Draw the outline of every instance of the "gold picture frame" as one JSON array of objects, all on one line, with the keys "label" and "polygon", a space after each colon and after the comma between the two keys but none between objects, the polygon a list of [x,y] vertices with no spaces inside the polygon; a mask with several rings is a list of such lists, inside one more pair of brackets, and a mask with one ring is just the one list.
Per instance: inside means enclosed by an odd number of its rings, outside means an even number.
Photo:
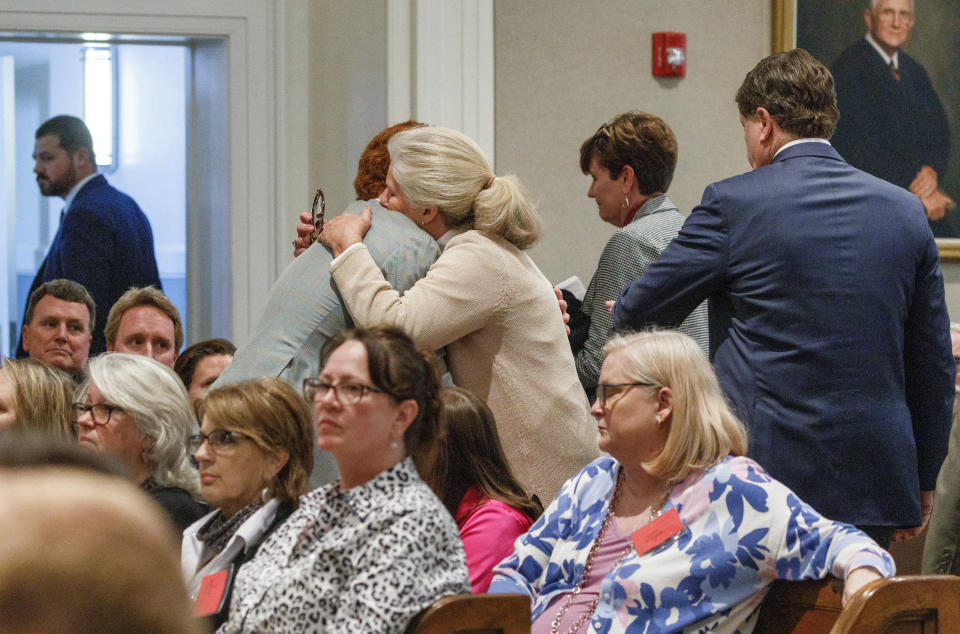
[{"label": "gold picture frame", "polygon": [[[796,12],[797,0],[771,0],[771,49],[772,53],[782,52],[796,47]],[[950,262],[960,262],[960,239],[954,238],[936,238],[941,261]]]}]

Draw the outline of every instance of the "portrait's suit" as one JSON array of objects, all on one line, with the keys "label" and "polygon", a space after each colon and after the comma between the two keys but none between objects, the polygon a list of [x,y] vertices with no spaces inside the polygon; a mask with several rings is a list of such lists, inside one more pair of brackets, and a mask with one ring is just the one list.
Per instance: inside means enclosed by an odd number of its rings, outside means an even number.
[{"label": "portrait's suit", "polygon": [[878,52],[863,38],[841,53],[831,68],[835,81],[840,118],[831,142],[844,159],[851,165],[907,189],[923,165],[931,166],[943,178],[950,151],[949,125],[944,109],[924,68],[901,49],[898,53],[898,81]]},{"label": "portrait's suit", "polygon": [[920,524],[919,490],[932,490],[946,449],[953,396],[954,369],[938,252],[919,200],[902,189],[851,167],[827,144],[809,140],[782,150],[771,164],[710,186],[674,241],[640,279],[624,290],[613,312],[617,328],[638,327],[651,323],[674,326],[705,298],[709,298],[711,357],[723,391],[749,431],[749,455],[827,517],[865,526],[907,526]]},{"label": "portrait's suit", "polygon": [[[96,304],[96,319],[90,351],[91,355],[105,351],[104,327],[107,315],[114,302],[129,288],[151,285],[162,290],[155,257],[153,237],[149,221],[132,198],[109,185],[103,175],[97,175],[82,186],[62,216],[60,226],[50,246],[46,257],[31,286],[31,292],[43,283],[54,279],[65,278],[80,283],[88,290]],[[26,357],[22,345],[18,345],[17,357]]]},{"label": "portrait's suit", "polygon": [[[248,379],[269,376],[279,377],[300,392],[303,379],[317,376],[320,347],[333,335],[354,325],[330,277],[329,268],[333,253],[321,243],[315,243],[287,266],[271,288],[263,311],[247,343],[239,347],[232,362],[221,374],[212,388]],[[384,209],[374,200],[352,203],[343,213],[360,214],[364,207],[370,206],[373,214],[371,227],[363,241],[390,284],[401,292],[409,288],[424,275],[440,253],[436,241],[402,214]],[[314,487],[337,478],[336,464],[328,453],[315,450]]]}]

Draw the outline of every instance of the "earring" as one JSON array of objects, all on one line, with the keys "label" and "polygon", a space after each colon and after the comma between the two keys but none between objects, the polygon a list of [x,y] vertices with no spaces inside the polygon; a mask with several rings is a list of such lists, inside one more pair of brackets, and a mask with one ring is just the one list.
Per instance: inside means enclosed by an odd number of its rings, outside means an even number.
[{"label": "earring", "polygon": [[625,196],[623,206],[624,209],[626,209],[630,207],[630,202],[629,197]]},{"label": "earring", "polygon": [[656,418],[656,422],[659,427],[662,423],[663,422],[660,415],[658,415],[654,418]]}]

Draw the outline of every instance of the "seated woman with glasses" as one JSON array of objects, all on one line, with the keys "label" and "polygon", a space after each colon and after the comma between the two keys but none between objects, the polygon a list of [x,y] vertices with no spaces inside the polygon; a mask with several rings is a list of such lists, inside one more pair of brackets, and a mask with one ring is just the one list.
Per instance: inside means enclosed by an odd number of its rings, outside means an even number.
[{"label": "seated woman with glasses", "polygon": [[27,358],[23,359],[4,359],[0,374],[0,427],[8,427],[48,434],[62,438],[73,438],[75,417],[73,405],[77,386],[71,377],[64,372],[39,360]]},{"label": "seated woman with glasses", "polygon": [[319,377],[305,380],[304,394],[313,405],[318,447],[335,456],[341,479],[301,496],[299,508],[262,544],[255,558],[244,565],[237,576],[228,618],[220,632],[297,631],[312,627],[331,632],[403,632],[412,618],[443,595],[470,592],[463,550],[454,521],[419,476],[409,456],[436,435],[439,381],[435,367],[402,332],[388,329],[342,331],[322,347]]},{"label": "seated woman with glasses", "polygon": [[865,534],[851,526],[826,519],[746,456],[746,431],[728,407],[705,354],[690,337],[674,331],[658,331],[615,338],[607,344],[593,411],[600,431],[600,448],[610,454],[592,463],[565,484],[563,490],[528,533],[518,540],[514,554],[495,569],[490,592],[521,592],[532,597],[532,632],[602,631],[607,632],[752,631],[762,599],[773,580],[823,578],[831,574],[845,579],[844,602],[865,583],[894,573],[893,559]]},{"label": "seated woman with glasses", "polygon": [[[313,434],[309,406],[298,392],[278,378],[269,377],[244,381],[210,391],[200,403],[198,412],[201,422],[200,433],[190,437],[189,447],[200,472],[201,496],[216,509],[184,530],[181,551],[181,568],[192,600],[197,601],[204,579],[232,568],[231,578],[242,564],[253,557],[260,543],[297,508],[299,496],[307,491],[313,460]],[[214,621],[217,626],[226,618],[226,609],[216,610],[216,606],[205,609],[204,614],[216,615]],[[223,602],[224,607],[230,605],[228,595]],[[220,594],[230,595],[228,586]]]},{"label": "seated woman with glasses", "polygon": [[444,504],[457,523],[464,549],[473,593],[486,593],[491,580],[493,567],[513,552],[514,540],[524,533],[543,511],[541,503],[526,493],[515,477],[502,449],[493,415],[488,406],[467,390],[451,386],[441,391],[441,408],[436,438],[414,457],[419,473]]},{"label": "seated woman with glasses", "polygon": [[164,508],[180,532],[209,511],[207,507],[193,498],[198,489],[198,479],[187,453],[187,439],[193,424],[193,415],[186,390],[179,378],[172,370],[148,357],[122,353],[106,353],[90,359],[86,381],[81,386],[76,404],[77,416],[77,439],[79,444],[116,457],[126,466],[132,479]]}]

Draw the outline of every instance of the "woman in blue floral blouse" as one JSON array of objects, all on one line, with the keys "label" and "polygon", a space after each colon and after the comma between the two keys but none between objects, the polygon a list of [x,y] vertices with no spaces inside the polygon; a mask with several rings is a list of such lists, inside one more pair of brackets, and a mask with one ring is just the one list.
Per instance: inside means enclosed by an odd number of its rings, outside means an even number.
[{"label": "woman in blue floral blouse", "polygon": [[598,422],[601,449],[610,454],[591,463],[569,481],[532,529],[517,540],[514,554],[497,567],[490,592],[521,592],[532,597],[532,632],[603,632],[752,631],[766,589],[773,580],[821,578],[831,574],[845,579],[844,601],[866,582],[894,573],[891,556],[854,527],[825,519],[745,455],[747,442],[745,430],[729,409],[705,355],[691,338],[673,331],[651,331],[609,341],[592,412]]}]

